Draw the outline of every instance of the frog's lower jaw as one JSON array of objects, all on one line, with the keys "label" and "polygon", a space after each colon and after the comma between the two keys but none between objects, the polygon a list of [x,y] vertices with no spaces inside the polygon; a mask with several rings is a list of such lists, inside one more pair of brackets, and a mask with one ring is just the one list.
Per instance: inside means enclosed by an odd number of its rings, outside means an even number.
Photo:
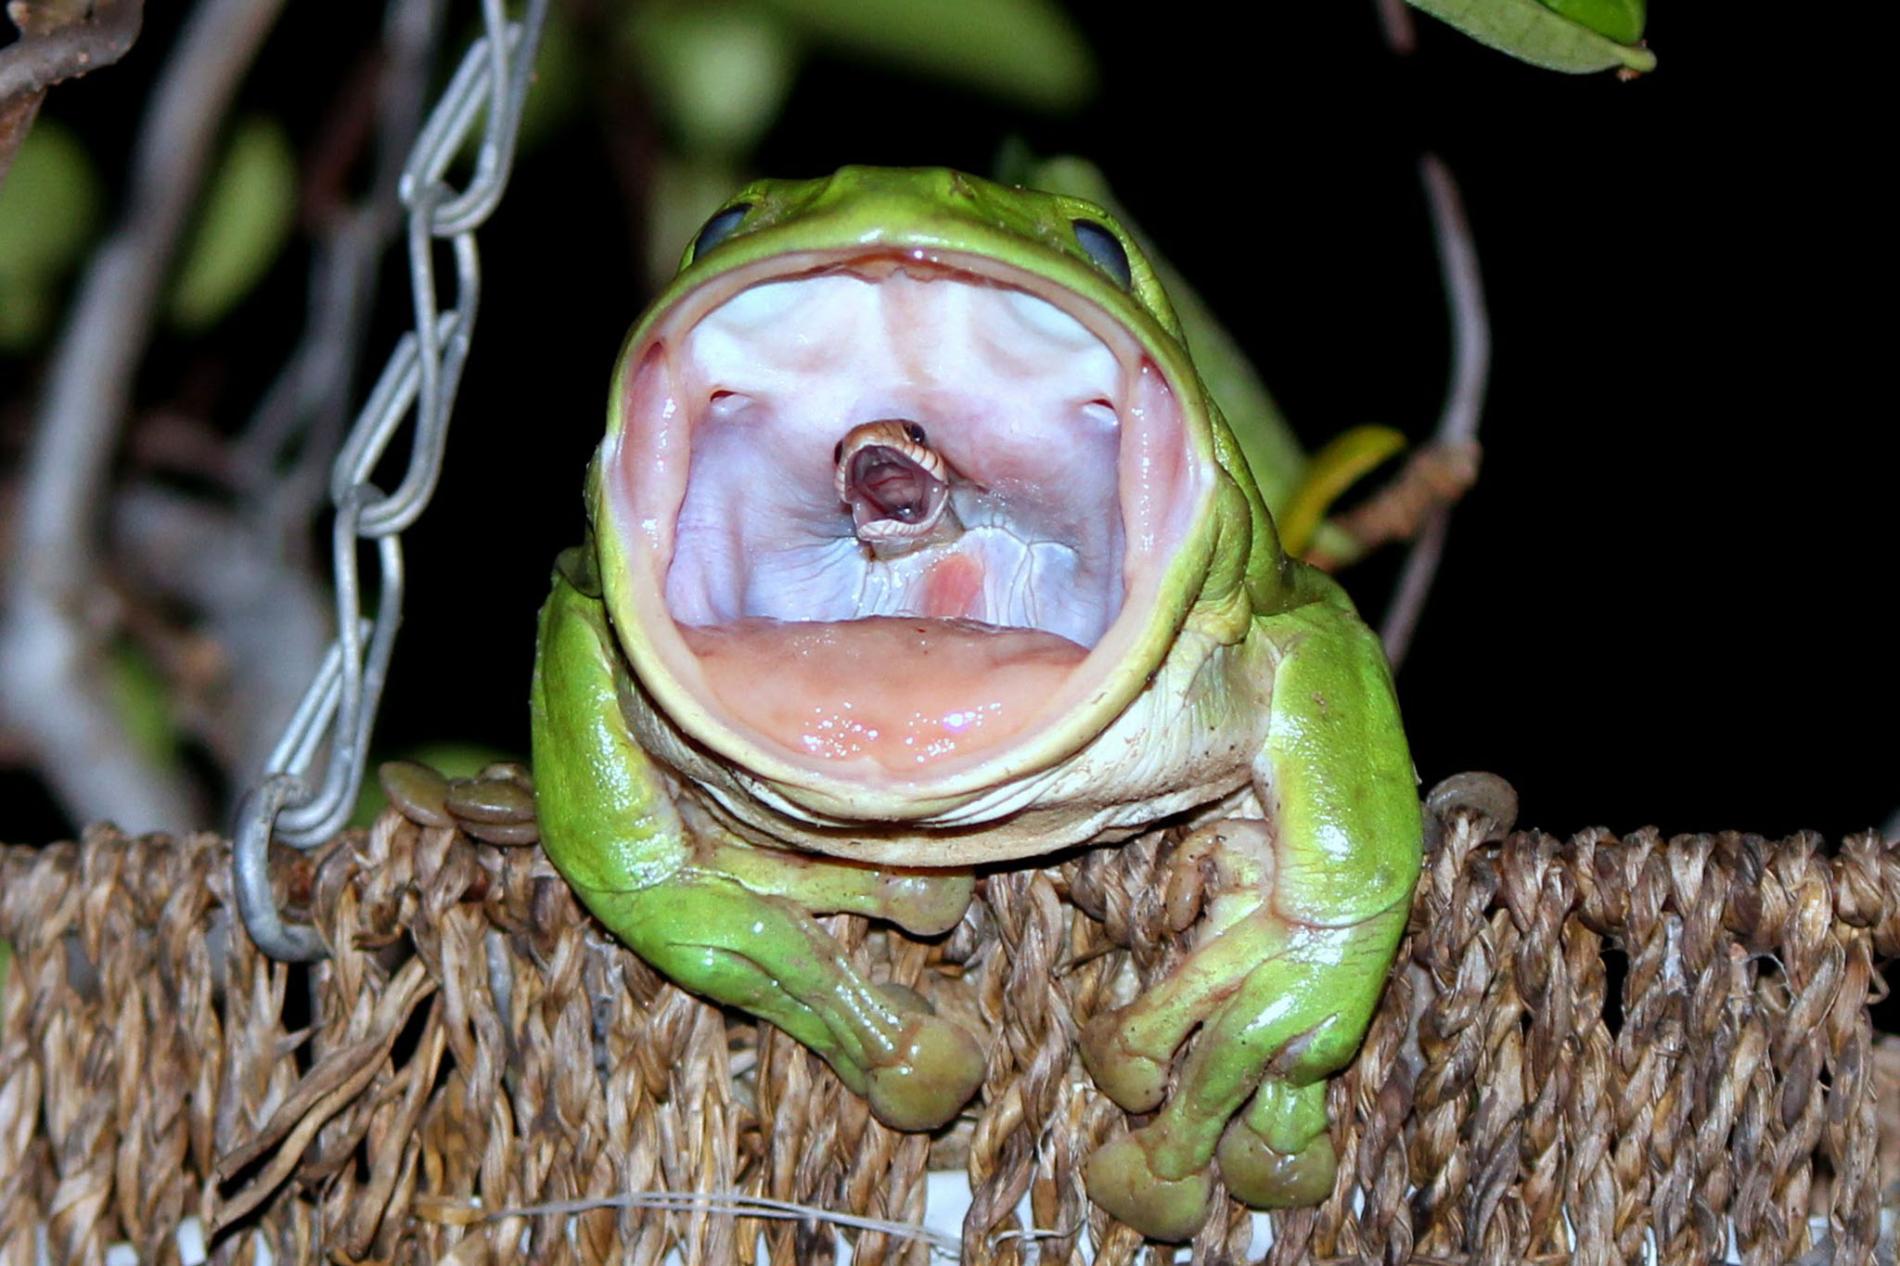
[{"label": "frog's lower jaw", "polygon": [[853,797],[830,805],[707,750],[635,682],[619,699],[624,719],[642,747],[679,776],[694,799],[704,803],[726,830],[765,845],[794,847],[872,864],[966,866],[1037,856],[1077,845],[1123,840],[1168,819],[1203,814],[1251,787],[1253,756],[1264,738],[1268,702],[1258,686],[1268,675],[1269,648],[1259,638],[1227,646],[1189,630],[1178,637],[1148,689],[1096,736],[1053,767],[1023,772],[963,795],[915,798],[903,814],[866,820]]}]

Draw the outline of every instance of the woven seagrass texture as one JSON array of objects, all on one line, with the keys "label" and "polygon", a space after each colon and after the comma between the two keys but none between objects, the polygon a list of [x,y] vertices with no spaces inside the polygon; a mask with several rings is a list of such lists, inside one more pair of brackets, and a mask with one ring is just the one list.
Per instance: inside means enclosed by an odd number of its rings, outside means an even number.
[{"label": "woven seagrass texture", "polygon": [[[888,1131],[813,1057],[783,1036],[675,990],[591,923],[536,847],[499,847],[392,813],[309,858],[278,858],[281,893],[336,949],[327,963],[293,968],[261,958],[234,919],[225,842],[212,836],[128,838],[97,828],[78,844],[0,850],[0,934],[15,950],[0,1020],[0,1264],[25,1266],[42,1227],[54,1261],[100,1262],[108,1244],[128,1239],[146,1263],[178,1261],[172,1232],[188,1213],[215,1227],[214,1259],[247,1262],[260,1235],[284,1262],[655,1262],[675,1247],[693,1264],[767,1261],[831,1262],[832,1229],[814,1220],[761,1222],[703,1210],[508,1213],[524,1206],[646,1191],[750,1194],[905,1222],[921,1218],[927,1168],[967,1168],[975,1196],[962,1234],[965,1261],[1032,1261],[1015,1210],[1027,1193],[1043,1262],[1077,1261],[1085,1238],[1104,1264],[1167,1260],[1082,1196],[1081,1162],[1127,1121],[1079,1069],[1076,1030],[1178,957],[1195,876],[1172,866],[1173,832],[986,877],[961,928],[922,944],[852,917],[827,920],[860,968],[913,987],[991,1042],[987,1081],[967,1120],[937,1139]],[[1880,1124],[1900,1124],[1900,1059],[1874,1039],[1868,1005],[1885,993],[1877,965],[1900,954],[1900,848],[1864,835],[1827,850],[1816,837],[1498,834],[1482,810],[1437,797],[1434,839],[1398,968],[1360,1056],[1330,1093],[1342,1173],[1323,1208],[1278,1215],[1268,1261],[1529,1262],[1639,1262],[1651,1234],[1663,1263],[1720,1261],[1731,1221],[1745,1262],[1782,1264],[1809,1249],[1809,1216],[1830,1217],[1834,1263],[1872,1261],[1882,1195]],[[1249,1214],[1225,1202],[1194,1244],[1196,1262],[1248,1261]],[[923,1242],[854,1231],[857,1263],[924,1263]]]}]

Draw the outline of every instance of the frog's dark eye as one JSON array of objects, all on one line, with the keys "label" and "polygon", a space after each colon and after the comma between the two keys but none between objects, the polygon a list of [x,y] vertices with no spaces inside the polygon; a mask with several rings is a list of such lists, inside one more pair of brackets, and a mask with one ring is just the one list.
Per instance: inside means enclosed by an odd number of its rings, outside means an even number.
[{"label": "frog's dark eye", "polygon": [[1125,288],[1132,287],[1132,270],[1126,250],[1117,236],[1103,225],[1087,219],[1075,219],[1072,224],[1077,241],[1091,260]]},{"label": "frog's dark eye", "polygon": [[694,242],[692,256],[694,263],[726,240],[737,228],[751,209],[751,203],[741,203],[723,209],[712,216],[701,229]]},{"label": "frog's dark eye", "polygon": [[905,433],[912,443],[919,445],[925,445],[927,441],[925,429],[921,425],[914,422],[907,422],[904,426]]},{"label": "frog's dark eye", "polygon": [[844,453],[844,440],[839,440],[834,447],[833,456],[834,466],[841,461]]}]

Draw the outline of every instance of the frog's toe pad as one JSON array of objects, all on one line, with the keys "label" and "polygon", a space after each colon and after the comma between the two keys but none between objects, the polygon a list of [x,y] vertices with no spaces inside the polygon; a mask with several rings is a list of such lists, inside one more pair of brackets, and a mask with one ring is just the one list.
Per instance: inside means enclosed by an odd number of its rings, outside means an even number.
[{"label": "frog's toe pad", "polygon": [[986,1062],[984,1051],[975,1038],[959,1025],[924,1013],[915,1017],[905,1032],[896,1060],[867,1070],[866,1097],[874,1115],[887,1126],[898,1130],[918,1131],[934,1129],[951,1119],[982,1083]]},{"label": "frog's toe pad", "polygon": [[1205,1224],[1212,1195],[1213,1180],[1207,1168],[1177,1179],[1165,1179],[1153,1171],[1139,1131],[1105,1143],[1090,1156],[1085,1169],[1086,1188],[1091,1199],[1112,1215],[1152,1239],[1177,1243],[1189,1239]]},{"label": "frog's toe pad", "polygon": [[1333,1187],[1338,1162],[1330,1137],[1322,1132],[1294,1153],[1277,1151],[1242,1120],[1236,1117],[1225,1129],[1216,1153],[1222,1177],[1232,1197],[1252,1207],[1262,1209],[1305,1207],[1325,1201]]},{"label": "frog's toe pad", "polygon": [[1151,1112],[1160,1106],[1166,1094],[1169,1075],[1169,1064],[1129,1050],[1124,1041],[1126,1020],[1121,1010],[1096,1016],[1087,1025],[1080,1038],[1080,1051],[1084,1066],[1100,1090],[1126,1111],[1133,1113]]}]

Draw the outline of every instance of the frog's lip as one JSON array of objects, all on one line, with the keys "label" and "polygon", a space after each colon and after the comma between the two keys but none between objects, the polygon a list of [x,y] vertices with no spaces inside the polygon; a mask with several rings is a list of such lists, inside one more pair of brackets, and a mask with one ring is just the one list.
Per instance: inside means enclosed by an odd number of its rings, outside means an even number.
[{"label": "frog's lip", "polygon": [[[713,754],[721,772],[738,765],[750,790],[766,790],[807,812],[841,821],[921,817],[937,807],[1051,766],[1100,732],[1138,693],[1172,641],[1196,585],[1165,583],[1184,543],[1203,536],[1215,470],[1196,386],[1179,351],[1134,331],[1128,321],[1065,285],[984,255],[879,246],[804,252],[767,259],[713,276],[645,323],[623,356],[610,437],[603,453],[603,506],[615,525],[605,533],[608,598],[636,675],[664,721]],[[874,761],[815,757],[747,724],[722,705],[678,624],[678,586],[669,587],[691,472],[695,437],[714,394],[677,360],[681,347],[701,322],[737,295],[766,283],[840,277],[869,282],[948,282],[1042,299],[1092,338],[1097,361],[1105,354],[1116,376],[1114,400],[1091,400],[1115,412],[1109,475],[1115,492],[1115,588],[1098,627],[1068,637],[1089,649],[1015,737],[980,751],[944,756],[914,770],[895,771]],[[829,441],[810,450],[828,457]]]}]

